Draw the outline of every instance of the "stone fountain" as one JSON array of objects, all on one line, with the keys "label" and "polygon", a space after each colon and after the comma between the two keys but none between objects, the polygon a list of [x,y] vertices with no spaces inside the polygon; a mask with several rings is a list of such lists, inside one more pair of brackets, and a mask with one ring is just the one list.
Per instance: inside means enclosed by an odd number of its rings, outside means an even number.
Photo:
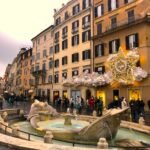
[{"label": "stone fountain", "polygon": [[36,129],[39,132],[44,135],[47,130],[51,130],[54,136],[54,139],[70,142],[87,143],[95,143],[102,137],[109,139],[113,138],[116,134],[120,124],[120,116],[129,108],[121,109],[113,109],[108,111],[101,117],[81,116],[77,117],[79,118],[74,120],[75,116],[69,113],[65,114],[60,114],[51,106],[46,103],[42,102],[36,101],[31,105],[31,109],[29,114],[28,119],[30,122],[32,127]]}]

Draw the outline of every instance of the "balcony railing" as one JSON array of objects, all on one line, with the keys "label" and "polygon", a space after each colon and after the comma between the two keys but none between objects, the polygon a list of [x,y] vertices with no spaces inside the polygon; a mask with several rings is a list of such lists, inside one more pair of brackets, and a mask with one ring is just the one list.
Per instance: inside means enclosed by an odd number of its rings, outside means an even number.
[{"label": "balcony railing", "polygon": [[117,22],[117,25],[114,29],[114,26],[110,25],[106,26],[105,30],[102,31],[104,32],[99,33],[98,31],[97,36],[96,34],[93,38],[92,36],[92,39],[102,38],[104,36],[113,32],[115,32],[121,29],[128,28],[133,25],[134,25],[144,22],[150,22],[150,15],[148,12],[146,16],[137,16],[131,17],[126,20],[124,19],[125,20],[121,20]]},{"label": "balcony railing", "polygon": [[113,24],[110,25],[106,27],[106,29],[103,33],[108,31],[113,30],[126,25],[131,25],[129,24],[135,23],[139,20],[143,18],[136,16],[132,16],[134,17],[130,17],[126,20],[118,21],[117,23]]},{"label": "balcony railing", "polygon": [[46,75],[46,70],[44,69],[42,70],[37,70],[32,72],[32,74],[34,77],[38,76],[42,76]]},{"label": "balcony railing", "polygon": [[86,29],[90,27],[90,22],[87,22],[82,25],[82,29]]},{"label": "balcony railing", "polygon": [[72,34],[74,34],[78,32],[79,30],[77,26],[76,28],[72,28]]}]

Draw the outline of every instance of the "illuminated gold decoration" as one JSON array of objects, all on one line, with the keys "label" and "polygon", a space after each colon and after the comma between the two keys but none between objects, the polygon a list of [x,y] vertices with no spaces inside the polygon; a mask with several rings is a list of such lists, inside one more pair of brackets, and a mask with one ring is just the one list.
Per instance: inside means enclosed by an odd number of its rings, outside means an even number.
[{"label": "illuminated gold decoration", "polygon": [[[118,83],[127,84],[133,84],[135,80],[138,80],[139,75],[140,77],[139,81],[140,80],[141,80],[147,76],[147,73],[140,68],[141,67],[136,67],[136,64],[139,60],[139,56],[137,52],[137,50],[134,50],[130,51],[126,54],[120,46],[119,51],[117,54],[113,54],[108,57],[106,65],[108,66],[108,67],[111,73],[112,82],[111,82],[112,84],[118,82]],[[138,75],[139,70],[140,72]]]},{"label": "illuminated gold decoration", "polygon": [[88,73],[90,72],[86,71],[83,73],[74,77],[65,79],[65,77],[62,81],[62,85],[65,86],[69,86],[69,87],[73,86],[77,87],[78,86],[93,86],[95,87],[100,86],[104,86],[110,84],[115,87],[116,86],[120,86],[118,85],[122,84],[126,85],[136,83],[135,81],[141,81],[142,79],[147,77],[147,72],[142,69],[143,68],[137,67],[136,68],[136,64],[139,60],[139,55],[135,49],[130,51],[127,52],[129,53],[125,53],[122,48],[120,48],[118,53],[117,54],[113,54],[109,56],[106,62],[106,64],[108,67],[108,72],[106,72],[103,74],[99,74],[96,72]]}]

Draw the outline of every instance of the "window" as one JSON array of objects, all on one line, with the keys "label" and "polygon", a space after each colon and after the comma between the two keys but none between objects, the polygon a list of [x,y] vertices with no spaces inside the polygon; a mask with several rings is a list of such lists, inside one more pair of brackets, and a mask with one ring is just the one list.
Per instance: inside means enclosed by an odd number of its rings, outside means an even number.
[{"label": "window", "polygon": [[39,71],[39,67],[40,68],[38,64],[35,68],[35,71]]},{"label": "window", "polygon": [[132,49],[138,47],[139,47],[139,41],[138,37],[139,39],[138,33],[133,34],[128,36],[126,36],[126,49]]},{"label": "window", "polygon": [[102,23],[98,23],[97,26],[97,35],[102,33]]},{"label": "window", "polygon": [[62,42],[62,50],[66,49],[67,47],[68,49],[68,40],[67,39],[63,41]]},{"label": "window", "polygon": [[68,27],[66,25],[62,30],[62,36],[68,35],[67,34],[68,30]]},{"label": "window", "polygon": [[42,77],[42,83],[46,83],[46,76],[44,74]]},{"label": "window", "polygon": [[120,45],[120,39],[115,39],[117,40],[113,40],[109,42],[109,52],[110,54],[117,53],[119,49]]},{"label": "window", "polygon": [[117,18],[115,17],[114,16],[111,20],[111,27],[112,29],[117,27]]},{"label": "window", "polygon": [[135,10],[132,10],[128,11],[128,23],[130,23],[134,21],[135,20],[134,11]]},{"label": "window", "polygon": [[79,43],[79,34],[72,37],[72,46],[78,45]]},{"label": "window", "polygon": [[52,79],[53,81],[52,76],[53,75],[49,75],[48,78],[48,83],[52,83]]},{"label": "window", "polygon": [[90,26],[90,15],[88,15],[82,18],[82,27],[85,28]]},{"label": "window", "polygon": [[46,70],[46,65],[47,64],[43,63],[42,68],[42,70]]},{"label": "window", "polygon": [[59,51],[59,44],[55,45],[55,53],[58,53]]},{"label": "window", "polygon": [[67,79],[67,72],[63,72],[62,75],[63,78]]},{"label": "window", "polygon": [[45,50],[43,50],[43,57],[47,57],[47,51]]},{"label": "window", "polygon": [[56,26],[60,24],[61,23],[61,19],[62,18],[58,17],[55,22],[55,24]]},{"label": "window", "polygon": [[35,84],[38,85],[39,83],[39,77],[36,77],[35,80]]},{"label": "window", "polygon": [[53,46],[51,46],[50,49],[49,54],[52,55],[53,53]]},{"label": "window", "polygon": [[111,11],[117,8],[118,8],[118,0],[108,0],[108,11]]},{"label": "window", "polygon": [[65,12],[64,20],[65,19],[66,21],[69,17],[69,16],[68,12]]},{"label": "window", "polygon": [[102,16],[104,13],[104,4],[102,4],[96,7],[95,8],[95,18],[98,17]]},{"label": "window", "polygon": [[54,83],[58,83],[59,81],[59,74],[55,74],[54,77]]},{"label": "window", "polygon": [[78,70],[73,70],[72,73],[72,77],[75,76],[77,76],[79,74]]},{"label": "window", "polygon": [[100,74],[104,74],[105,70],[105,66],[98,66],[100,67],[95,67],[95,72],[98,72]]},{"label": "window", "polygon": [[91,50],[86,50],[82,52],[82,60],[86,60],[91,58]]},{"label": "window", "polygon": [[82,3],[82,8],[85,9],[89,7],[91,2],[91,0],[83,0]]},{"label": "window", "polygon": [[58,68],[59,66],[59,59],[55,60],[55,68]]},{"label": "window", "polygon": [[34,72],[34,66],[32,66],[31,69],[31,73]]},{"label": "window", "polygon": [[66,65],[67,63],[67,56],[63,56],[65,57],[62,57],[62,65]]},{"label": "window", "polygon": [[55,40],[58,39],[59,39],[59,31],[55,33]]},{"label": "window", "polygon": [[78,4],[74,6],[73,9],[73,15],[77,15],[75,14],[79,13],[80,9],[80,5]]},{"label": "window", "polygon": [[73,55],[72,53],[72,60],[73,64],[74,62],[78,62],[79,60],[79,54],[78,53],[74,53]]},{"label": "window", "polygon": [[53,67],[53,60],[50,60],[49,63],[49,69],[52,69]]},{"label": "window", "polygon": [[78,30],[79,24],[79,20],[78,20],[72,23],[72,33],[79,31]]},{"label": "window", "polygon": [[134,1],[135,0],[124,0],[125,5],[126,4]]},{"label": "window", "polygon": [[82,42],[85,42],[90,40],[91,35],[91,31],[89,30],[82,33]]},{"label": "window", "polygon": [[95,57],[105,56],[104,55],[104,44],[98,44],[100,45],[96,45],[95,48]]},{"label": "window", "polygon": [[40,58],[40,53],[37,53],[36,56],[36,60],[39,60]]}]

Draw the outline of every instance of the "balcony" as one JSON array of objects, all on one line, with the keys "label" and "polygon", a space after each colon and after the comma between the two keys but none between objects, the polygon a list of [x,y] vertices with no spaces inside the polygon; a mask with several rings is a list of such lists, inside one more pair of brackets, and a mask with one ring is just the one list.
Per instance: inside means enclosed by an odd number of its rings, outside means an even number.
[{"label": "balcony", "polygon": [[76,28],[72,28],[72,34],[74,34],[78,33],[79,30],[77,26]]},{"label": "balcony", "polygon": [[93,39],[101,38],[106,35],[110,34],[114,32],[116,32],[123,29],[128,28],[132,26],[136,25],[143,22],[150,22],[150,16],[148,13],[146,17],[141,17],[137,16],[131,17],[126,20],[122,20],[117,22],[117,24],[110,25],[106,26],[106,29],[100,34],[94,36]]},{"label": "balcony", "polygon": [[82,25],[82,29],[86,29],[90,27],[90,22],[87,22]]},{"label": "balcony", "polygon": [[42,70],[37,70],[32,72],[32,74],[34,77],[45,76],[46,74],[46,70],[44,69]]}]

